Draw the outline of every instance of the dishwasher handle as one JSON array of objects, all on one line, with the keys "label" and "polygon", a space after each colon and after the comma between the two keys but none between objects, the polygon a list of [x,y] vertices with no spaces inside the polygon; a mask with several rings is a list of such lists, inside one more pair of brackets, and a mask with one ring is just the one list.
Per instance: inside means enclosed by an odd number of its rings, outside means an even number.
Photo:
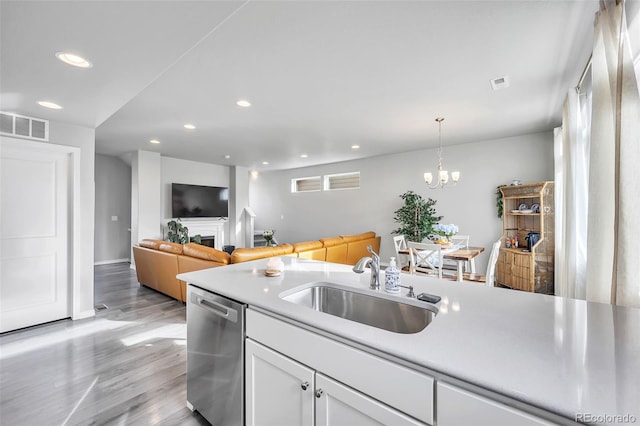
[{"label": "dishwasher handle", "polygon": [[234,309],[212,300],[193,294],[191,302],[212,313],[218,316],[233,322],[237,322],[238,318],[238,311]]}]

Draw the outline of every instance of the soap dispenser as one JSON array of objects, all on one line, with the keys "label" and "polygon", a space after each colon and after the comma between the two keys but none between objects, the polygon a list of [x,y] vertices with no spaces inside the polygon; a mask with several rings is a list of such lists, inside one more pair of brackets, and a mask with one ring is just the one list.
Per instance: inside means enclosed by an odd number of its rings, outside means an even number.
[{"label": "soap dispenser", "polygon": [[395,261],[395,257],[391,257],[388,267],[385,270],[385,291],[391,293],[399,293],[401,289],[400,288],[400,271],[397,266]]}]

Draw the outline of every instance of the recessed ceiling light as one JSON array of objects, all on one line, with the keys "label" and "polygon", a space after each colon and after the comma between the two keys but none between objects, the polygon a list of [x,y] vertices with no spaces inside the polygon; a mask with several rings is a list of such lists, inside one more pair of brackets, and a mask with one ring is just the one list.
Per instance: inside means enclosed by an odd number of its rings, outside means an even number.
[{"label": "recessed ceiling light", "polygon": [[262,164],[265,165],[269,165],[269,162],[267,161],[263,161]]},{"label": "recessed ceiling light", "polygon": [[66,52],[57,52],[56,57],[60,60],[70,65],[82,68],[91,68],[93,64],[86,59],[74,54]]},{"label": "recessed ceiling light", "polygon": [[251,103],[249,101],[245,100],[239,100],[235,103],[239,106],[242,107],[250,107],[251,105]]},{"label": "recessed ceiling light", "polygon": [[153,139],[149,141],[150,143],[155,144],[160,144],[160,141],[156,140],[157,139]]},{"label": "recessed ceiling light", "polygon": [[306,154],[301,154],[300,157],[302,158],[306,158],[309,156]]},{"label": "recessed ceiling light", "polygon": [[352,145],[351,148],[354,149],[358,149],[361,147],[358,145]]},{"label": "recessed ceiling light", "polygon": [[41,106],[46,108],[59,110],[60,109],[64,108],[63,107],[55,103],[48,101],[38,101],[37,103]]},{"label": "recessed ceiling light", "polygon": [[196,128],[196,126],[192,124],[188,123],[186,125],[185,123],[183,127],[186,129],[191,130],[197,129]]},{"label": "recessed ceiling light", "polygon": [[229,155],[225,155],[224,157],[225,159],[229,159],[232,157]]}]

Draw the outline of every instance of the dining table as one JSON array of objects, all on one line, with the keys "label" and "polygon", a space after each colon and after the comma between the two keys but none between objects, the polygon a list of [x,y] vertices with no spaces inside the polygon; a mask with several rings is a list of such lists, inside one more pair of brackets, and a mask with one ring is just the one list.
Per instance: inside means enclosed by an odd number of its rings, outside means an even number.
[{"label": "dining table", "polygon": [[[449,260],[456,261],[457,265],[457,275],[456,279],[459,283],[463,281],[464,264],[478,256],[485,250],[484,247],[454,247],[456,246],[448,248],[442,247],[442,258]],[[409,255],[409,248],[399,250],[397,254]]]}]

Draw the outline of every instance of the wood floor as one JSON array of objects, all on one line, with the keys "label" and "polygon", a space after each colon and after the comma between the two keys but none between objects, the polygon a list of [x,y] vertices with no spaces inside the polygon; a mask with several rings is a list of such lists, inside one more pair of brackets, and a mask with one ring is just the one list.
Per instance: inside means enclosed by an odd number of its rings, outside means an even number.
[{"label": "wood floor", "polygon": [[14,426],[31,425],[209,425],[204,418],[186,408],[186,332],[184,304],[138,284],[135,275],[127,263],[95,267],[95,304],[105,304],[110,308],[97,311],[94,318],[76,321],[65,320],[0,335],[0,425]]}]

